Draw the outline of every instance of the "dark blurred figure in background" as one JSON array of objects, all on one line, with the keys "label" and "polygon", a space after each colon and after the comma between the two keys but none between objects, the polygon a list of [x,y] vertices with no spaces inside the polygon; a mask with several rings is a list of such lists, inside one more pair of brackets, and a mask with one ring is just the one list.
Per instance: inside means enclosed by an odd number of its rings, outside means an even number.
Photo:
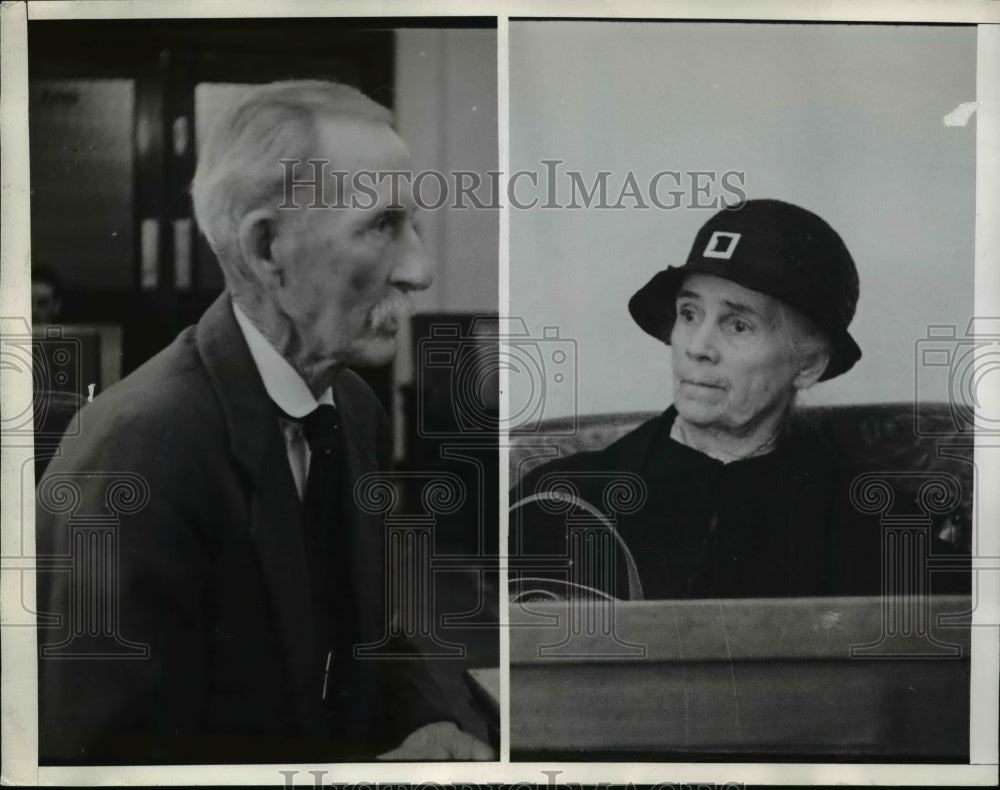
[{"label": "dark blurred figure in background", "polygon": [[33,265],[31,274],[32,280],[32,325],[48,324],[53,323],[58,319],[62,309],[62,288],[58,278],[49,266],[42,265]]}]

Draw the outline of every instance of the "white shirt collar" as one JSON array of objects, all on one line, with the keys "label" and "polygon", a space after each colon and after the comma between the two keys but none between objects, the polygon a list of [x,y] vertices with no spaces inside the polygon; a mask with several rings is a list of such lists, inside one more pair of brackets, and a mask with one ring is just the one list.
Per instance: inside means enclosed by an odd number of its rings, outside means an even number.
[{"label": "white shirt collar", "polygon": [[334,405],[332,389],[328,388],[316,399],[300,375],[292,366],[271,344],[243,312],[235,302],[231,301],[234,315],[246,341],[267,393],[279,408],[291,417],[302,418],[309,414],[320,404]]}]

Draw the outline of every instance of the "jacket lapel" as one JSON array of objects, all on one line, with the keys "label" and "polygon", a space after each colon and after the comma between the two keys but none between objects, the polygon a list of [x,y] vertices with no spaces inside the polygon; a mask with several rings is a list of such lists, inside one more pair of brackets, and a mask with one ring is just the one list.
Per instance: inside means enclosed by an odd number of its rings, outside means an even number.
[{"label": "jacket lapel", "polygon": [[232,311],[228,292],[224,292],[201,318],[195,335],[198,349],[224,413],[231,451],[250,481],[249,533],[270,598],[271,616],[282,644],[282,659],[300,724],[306,732],[318,732],[323,715],[318,686],[321,670],[317,658],[312,610],[307,587],[302,581],[307,563],[301,521],[301,508],[275,412]]}]

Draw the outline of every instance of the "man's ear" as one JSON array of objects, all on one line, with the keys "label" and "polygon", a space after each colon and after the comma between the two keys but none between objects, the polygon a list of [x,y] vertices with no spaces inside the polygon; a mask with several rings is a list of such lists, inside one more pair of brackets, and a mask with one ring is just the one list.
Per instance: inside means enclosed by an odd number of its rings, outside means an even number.
[{"label": "man's ear", "polygon": [[275,259],[273,252],[273,244],[276,231],[276,217],[273,211],[261,208],[252,211],[243,217],[238,228],[238,239],[243,260],[258,282],[269,287],[279,287],[283,285],[284,274],[281,262]]},{"label": "man's ear", "polygon": [[799,390],[806,390],[815,384],[826,369],[830,359],[829,351],[825,348],[820,348],[803,357],[800,370],[793,382],[793,386]]}]

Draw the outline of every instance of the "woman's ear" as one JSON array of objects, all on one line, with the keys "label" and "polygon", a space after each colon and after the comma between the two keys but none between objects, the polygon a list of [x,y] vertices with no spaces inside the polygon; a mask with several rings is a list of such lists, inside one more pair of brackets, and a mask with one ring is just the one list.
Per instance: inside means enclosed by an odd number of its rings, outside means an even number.
[{"label": "woman's ear", "polygon": [[825,346],[812,351],[803,356],[800,369],[793,381],[793,386],[798,390],[806,390],[816,383],[828,366],[830,358],[829,352]]},{"label": "woman's ear", "polygon": [[282,287],[284,278],[282,263],[275,259],[272,248],[276,229],[276,218],[273,211],[266,209],[255,209],[243,217],[238,229],[238,239],[243,260],[256,281],[267,288]]}]

